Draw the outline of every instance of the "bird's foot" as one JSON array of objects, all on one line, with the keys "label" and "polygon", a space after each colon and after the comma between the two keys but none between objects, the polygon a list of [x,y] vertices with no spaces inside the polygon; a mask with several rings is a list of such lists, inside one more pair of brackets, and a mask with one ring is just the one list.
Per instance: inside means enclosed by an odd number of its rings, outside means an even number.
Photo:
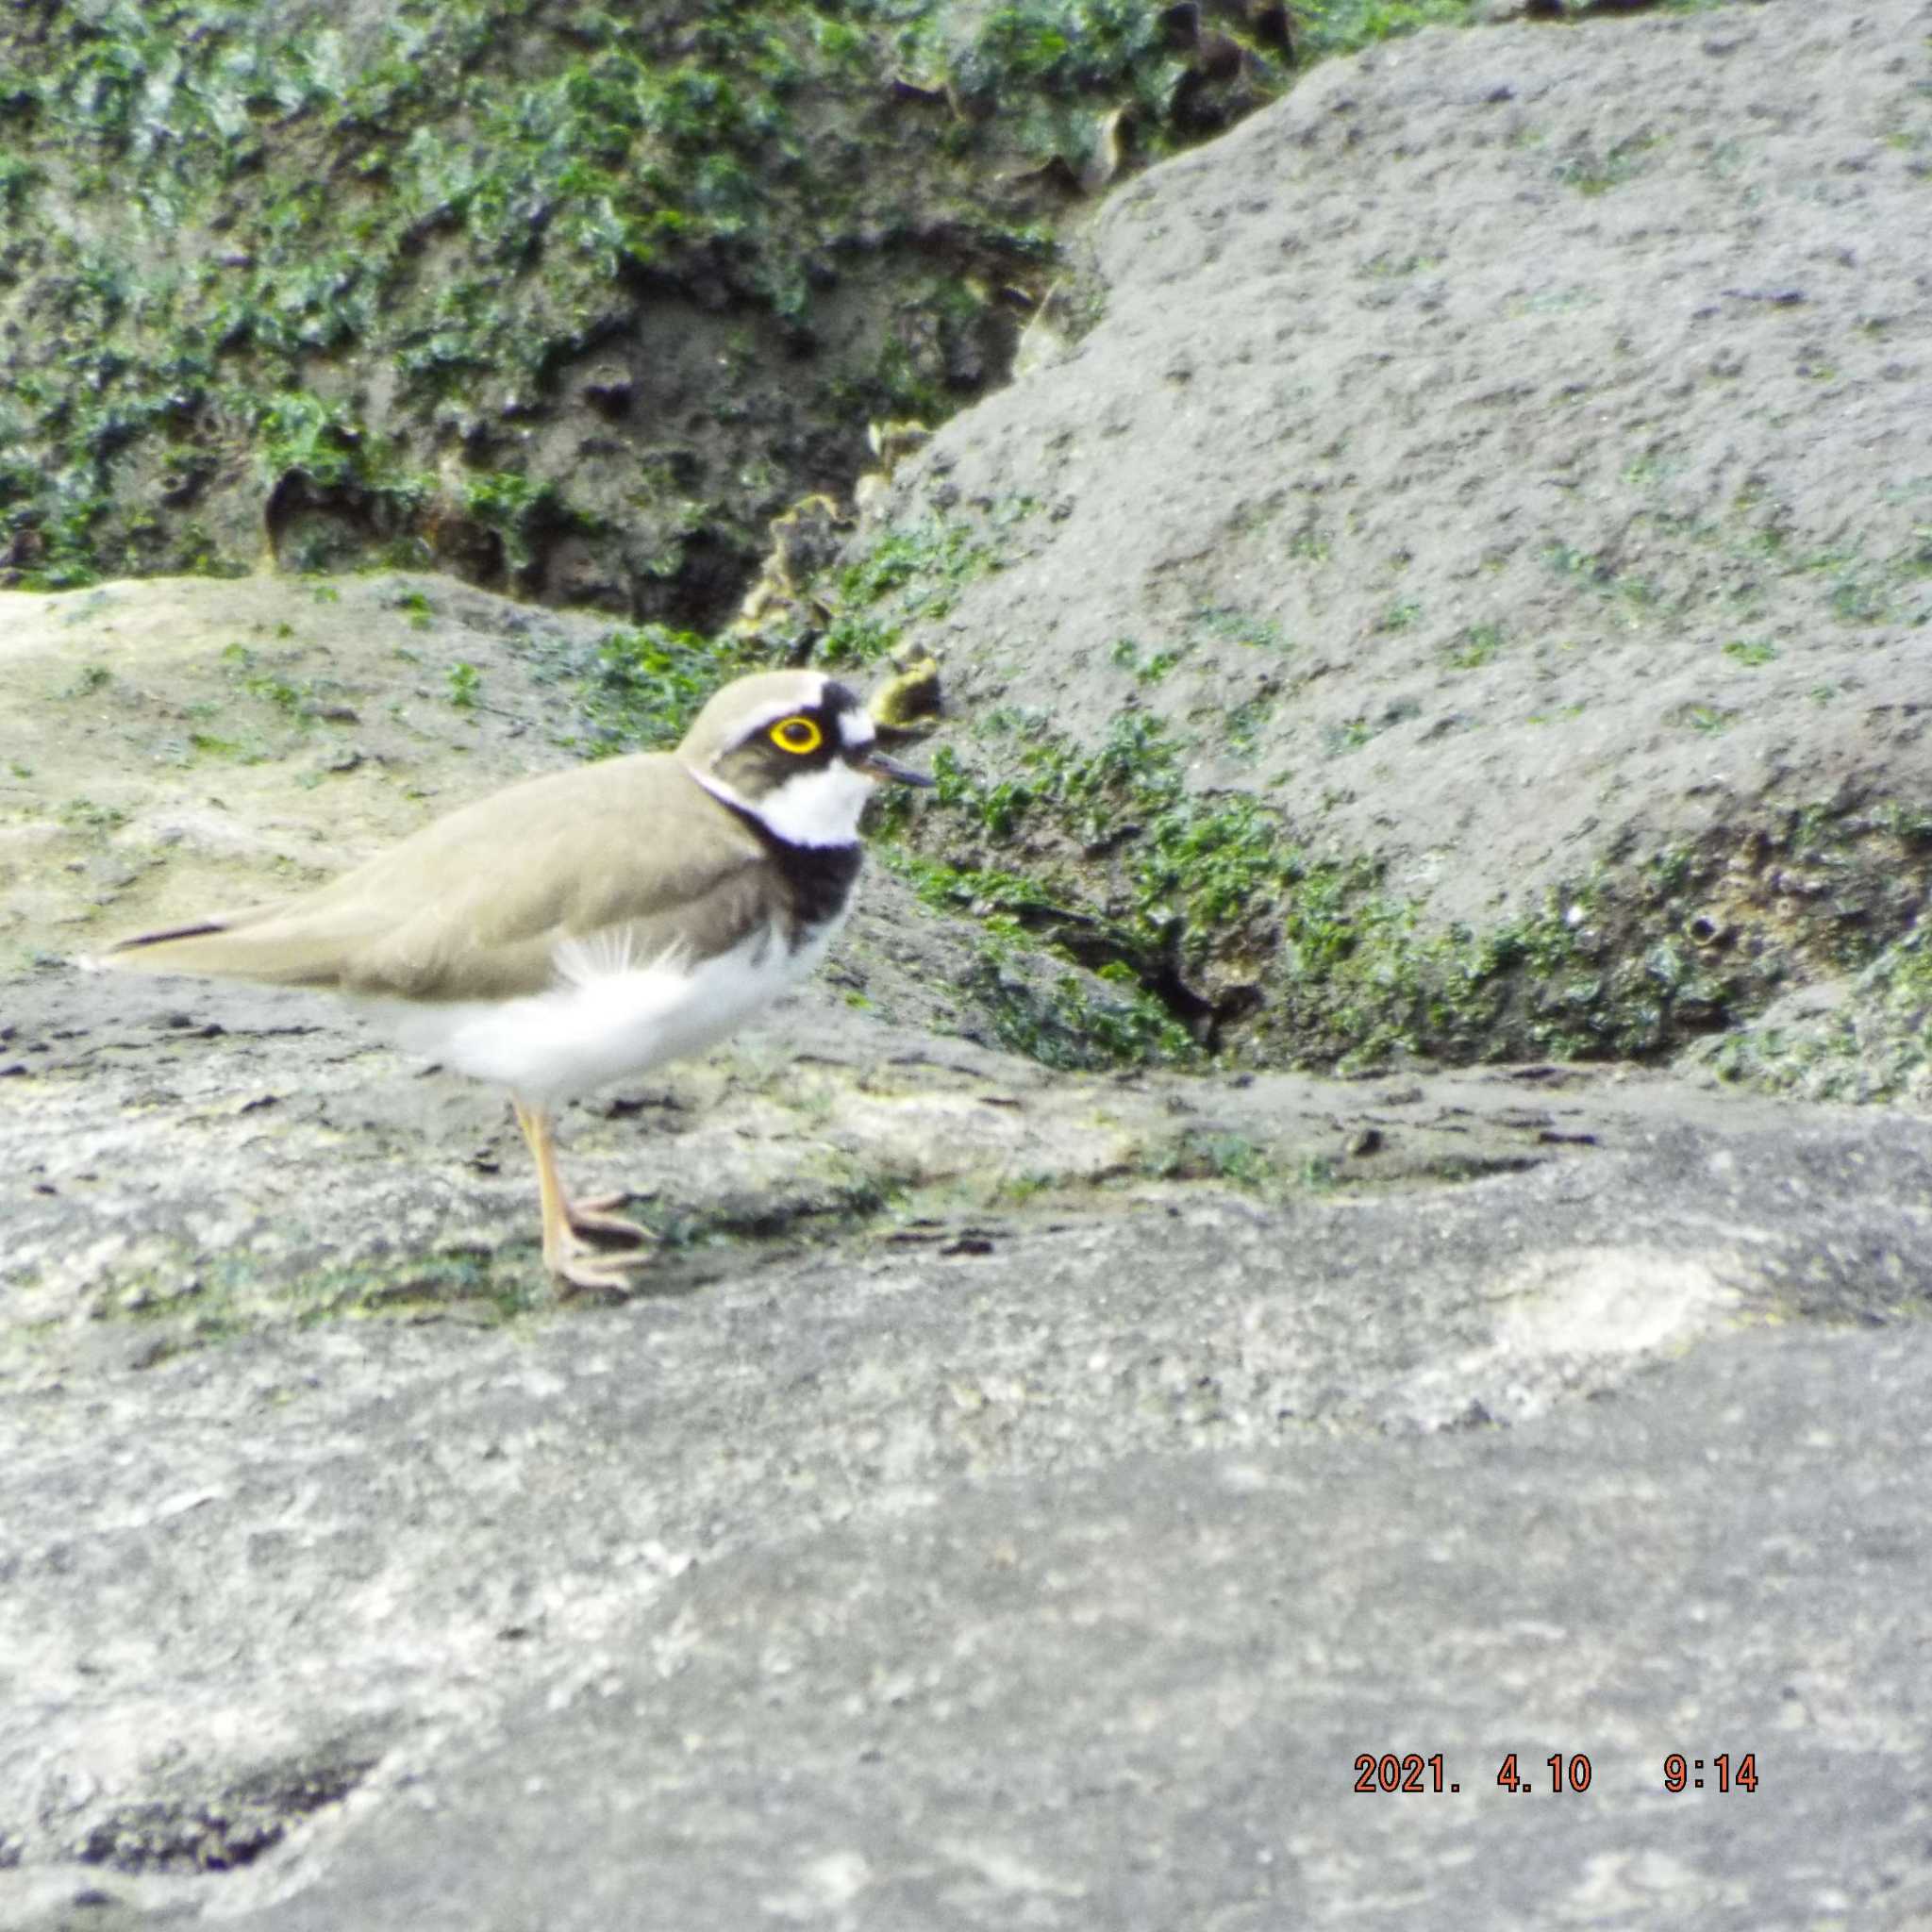
[{"label": "bird's foot", "polygon": [[601,1254],[586,1242],[572,1238],[557,1251],[544,1254],[545,1264],[562,1297],[579,1291],[624,1297],[636,1286],[631,1275],[646,1262],[648,1256],[635,1249],[618,1254]]},{"label": "bird's foot", "polygon": [[625,1191],[566,1203],[566,1217],[572,1232],[596,1244],[618,1247],[641,1247],[651,1240],[650,1232],[640,1224],[609,1211],[625,1204],[630,1197]]}]

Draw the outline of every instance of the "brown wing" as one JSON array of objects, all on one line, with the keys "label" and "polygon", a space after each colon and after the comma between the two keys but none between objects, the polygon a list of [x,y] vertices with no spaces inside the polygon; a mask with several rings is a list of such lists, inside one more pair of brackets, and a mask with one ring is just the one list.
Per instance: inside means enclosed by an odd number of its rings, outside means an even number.
[{"label": "brown wing", "polygon": [[553,954],[560,941],[630,929],[633,957],[649,958],[688,924],[698,941],[757,909],[763,855],[755,835],[669,757],[645,754],[529,779],[442,818],[312,894],[282,906],[136,937],[112,949],[108,963],[156,971],[222,975],[431,1000],[506,996],[540,991],[554,977]]}]

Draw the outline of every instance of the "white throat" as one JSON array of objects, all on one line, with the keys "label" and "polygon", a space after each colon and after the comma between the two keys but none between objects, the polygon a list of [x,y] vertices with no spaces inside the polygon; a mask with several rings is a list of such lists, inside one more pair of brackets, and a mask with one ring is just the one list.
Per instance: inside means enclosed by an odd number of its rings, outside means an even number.
[{"label": "white throat", "polygon": [[714,774],[693,770],[692,776],[713,795],[759,820],[774,836],[790,843],[812,847],[844,846],[857,842],[860,815],[874,790],[874,782],[839,758],[822,768],[789,779],[756,802],[743,797]]}]

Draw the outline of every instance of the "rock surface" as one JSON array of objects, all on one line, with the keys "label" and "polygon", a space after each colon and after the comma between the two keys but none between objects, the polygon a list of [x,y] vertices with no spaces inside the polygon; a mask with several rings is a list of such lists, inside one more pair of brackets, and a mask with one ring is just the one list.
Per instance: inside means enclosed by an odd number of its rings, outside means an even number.
[{"label": "rock surface", "polygon": [[[221,1036],[101,1018],[91,982],[47,976],[11,1046],[47,1068],[10,1112],[5,1510],[2,1924],[63,1924],[77,1896],[268,1925],[959,1924],[1396,1923],[1425,1897],[1452,1922],[1903,1924],[1930,1907],[1924,1657],[1932,1630],[1923,1512],[1932,1122],[1704,1093],[1669,1079],[1531,1068],[1413,1080],[1073,1083],[821,1006],[805,1060],[773,1029],[579,1125],[576,1167],[690,1217],[651,1293],[623,1307],[547,1307],[532,1296],[534,1218],[491,1102],[409,1076],[355,1040],[221,999]],[[1441,1753],[1456,1794],[1357,1795],[1357,1756]],[[1669,1753],[1755,1757],[1756,1791],[1664,1793]],[[1590,1791],[1552,1795],[1545,1758],[1589,1757]],[[1513,1750],[1538,1814],[1493,1781]]]},{"label": "rock surface", "polygon": [[[1257,792],[1311,852],[1369,856],[1426,926],[1497,924],[1601,877],[1664,873],[1667,937],[1720,980],[1757,959],[1813,976],[1864,941],[1906,930],[1925,851],[1889,814],[1922,814],[1932,612],[1932,405],[1925,213],[1932,123],[1918,54],[1932,15],[1919,0],[1854,8],[1723,7],[1667,17],[1418,35],[1316,71],[1285,101],[1115,193],[1097,221],[1082,299],[1091,328],[940,433],[901,476],[893,510],[997,527],[1001,567],[967,581],[921,640],[950,646],[974,709],[999,720],[963,757],[1001,779],[1024,767],[1032,718],[1091,748],[1132,707],[1177,735],[1195,793]],[[1803,828],[1843,825],[1846,850],[1805,860]]]},{"label": "rock surface", "polygon": [[[1932,1374],[1932,1118],[1724,1091],[1698,1074],[1539,1065],[1371,1074],[1065,1075],[976,1041],[973,938],[875,872],[867,917],[810,991],[712,1057],[612,1091],[565,1123],[565,1169],[582,1188],[632,1186],[663,1250],[634,1300],[554,1304],[540,1281],[533,1188],[498,1097],[425,1072],[315,999],[81,973],[70,961],[119,929],[297,884],[514,772],[569,756],[596,625],[423,579],[139,586],[10,602],[0,619],[0,1925],[558,1928],[1574,1925],[1932,1927],[1932,1557],[1923,1524]],[[1885,199],[1918,161],[1914,55],[1932,9],[1879,1],[1848,12],[1743,7],[1632,24],[1433,36],[1324,76],[1230,139],[1129,189],[1101,243],[1155,252],[1199,291],[1252,256],[1148,225],[1164,196],[1200,192],[1226,236],[1304,232],[1311,414],[1390,446],[1315,503],[1364,558],[1399,541],[1458,624],[1486,621],[1453,558],[1535,520],[1541,475],[1594,557],[1635,525],[1612,494],[1655,363],[1707,327],[1750,348],[1750,372],[1642,404],[1689,442],[1686,515],[1727,498],[1757,459],[1724,448],[1790,439],[1772,485],[1807,544],[1862,521],[1874,559],[1911,541],[1874,476],[1912,458],[1881,367],[1799,379],[1786,304],[1693,315],[1753,234],[1844,324],[1854,272],[1789,249],[1821,219],[1890,291],[1870,353],[1919,367],[1924,215]],[[1544,682],[1608,721],[1565,769],[1623,773],[1633,838],[1740,807],[1783,729],[1808,781],[1913,790],[1909,578],[1850,670],[1826,588],[1766,564],[1756,678],[1829,655],[1892,725],[1839,730],[1849,709],[1739,703],[1746,761],[1697,774],[1643,718],[1722,630],[1695,594],[1541,666],[1526,641],[1482,665],[1481,757],[1516,758]],[[1106,492],[1096,465],[1049,549],[967,587],[958,617],[992,637],[948,658],[969,686],[1114,705],[1059,644],[1211,604],[1242,540],[1210,475],[1174,467],[1171,567],[1125,583],[1069,574]],[[1440,218],[1451,178],[1466,178],[1489,251],[1451,363],[1532,391],[1484,414],[1460,375],[1391,417],[1388,384],[1429,368],[1422,298],[1372,310],[1403,355],[1324,401],[1369,342],[1315,299],[1323,230],[1287,218],[1324,181],[1332,270],[1469,243]],[[1208,383],[1162,381],[1171,337],[1150,303],[1114,310],[1082,351],[1096,425],[1207,406]],[[1507,308],[1524,246],[1521,224],[1574,213],[1597,262],[1643,262],[1684,301],[1636,300],[1539,256],[1528,291],[1598,290],[1532,336]],[[1481,905],[1561,830],[1483,791],[1474,765],[1442,903]],[[1029,411],[1067,428],[1069,363],[949,429],[924,479],[1013,476]],[[1320,591],[1336,679],[1421,676],[1368,615],[1388,585],[1349,567]],[[1404,799],[1447,779],[1391,724],[1402,763],[1335,807],[1421,856],[1441,840]],[[1624,153],[1627,180],[1489,200],[1483,171]],[[1708,234],[1692,189],[1720,164],[1721,122],[1741,128],[1733,210]],[[1601,349],[1615,450],[1557,392]],[[1405,458],[1394,430],[1440,448],[1440,480],[1377,508]],[[1572,332],[1606,306],[1647,346],[1624,382],[1612,342]],[[1356,1790],[1386,1754],[1420,1757],[1421,1792]],[[1023,591],[1059,641],[1032,666],[1014,657]],[[1536,607],[1530,536],[1495,578]]]}]

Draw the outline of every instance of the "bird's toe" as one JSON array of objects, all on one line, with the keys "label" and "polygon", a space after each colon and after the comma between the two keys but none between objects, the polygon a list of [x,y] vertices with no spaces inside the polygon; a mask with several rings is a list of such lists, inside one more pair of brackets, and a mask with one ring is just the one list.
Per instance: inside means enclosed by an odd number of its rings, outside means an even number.
[{"label": "bird's toe", "polygon": [[647,1257],[633,1253],[595,1258],[584,1254],[573,1254],[555,1258],[548,1264],[561,1298],[579,1292],[623,1297],[636,1286],[631,1275]]},{"label": "bird's toe", "polygon": [[651,1240],[649,1230],[634,1221],[610,1211],[628,1200],[627,1193],[618,1192],[570,1203],[566,1210],[569,1225],[575,1235],[602,1245],[627,1247],[641,1246]]}]

